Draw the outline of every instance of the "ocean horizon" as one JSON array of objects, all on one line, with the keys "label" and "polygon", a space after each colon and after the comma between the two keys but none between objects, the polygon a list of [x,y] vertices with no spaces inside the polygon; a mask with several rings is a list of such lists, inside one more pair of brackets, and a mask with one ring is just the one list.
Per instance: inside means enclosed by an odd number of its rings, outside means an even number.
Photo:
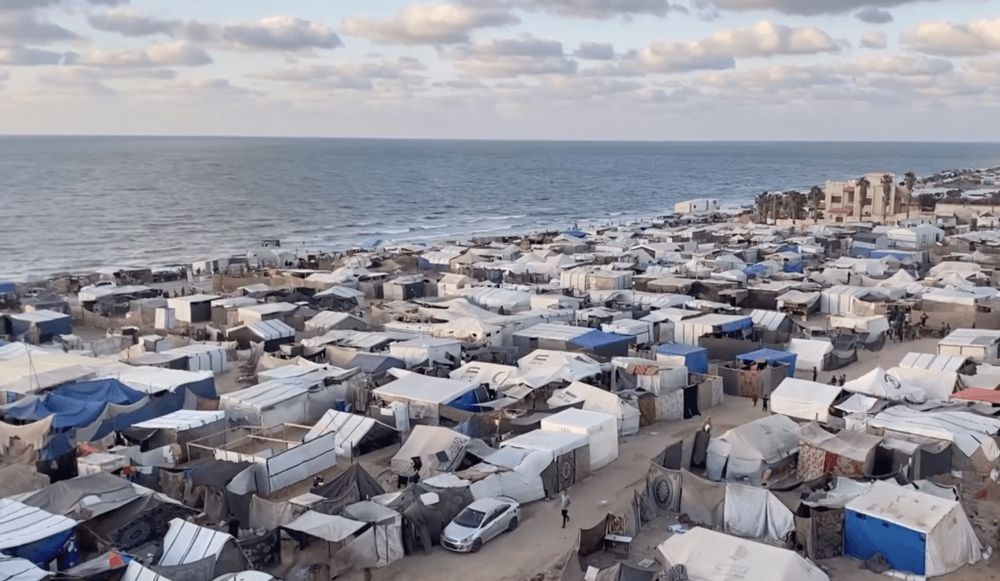
[{"label": "ocean horizon", "polygon": [[389,241],[418,241],[515,233],[651,217],[672,211],[675,201],[709,196],[728,202],[749,203],[759,191],[800,189],[873,172],[928,174],[947,169],[1000,166],[1000,143],[824,141],[571,141],[202,136],[0,136],[0,203],[4,209],[0,222],[9,246],[0,261],[0,279],[20,280],[63,272],[85,272],[104,267],[178,264],[245,251],[265,239],[282,239],[283,245],[333,249]]}]

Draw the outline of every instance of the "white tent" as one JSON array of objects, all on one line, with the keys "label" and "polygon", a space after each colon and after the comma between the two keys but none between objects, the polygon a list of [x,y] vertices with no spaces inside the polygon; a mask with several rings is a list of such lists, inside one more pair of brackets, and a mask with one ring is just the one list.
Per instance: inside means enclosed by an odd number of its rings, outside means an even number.
[{"label": "white tent", "polygon": [[4,581],[40,581],[53,575],[48,571],[42,570],[26,559],[11,557],[0,554],[0,578]]},{"label": "white tent", "polygon": [[881,412],[869,421],[869,425],[874,428],[891,430],[897,432],[928,438],[952,442],[967,456],[972,456],[981,446],[990,460],[995,460],[1000,452],[994,439],[1000,431],[1000,419],[990,417],[966,411],[948,410],[921,411],[903,406],[893,406]]},{"label": "white tent", "polygon": [[203,527],[181,519],[176,518],[170,521],[170,526],[163,540],[163,552],[157,564],[161,566],[174,566],[192,563],[210,557],[218,557],[230,542],[235,547],[237,542],[233,537],[226,533]]},{"label": "white tent", "polygon": [[469,437],[444,427],[417,425],[409,436],[391,460],[391,468],[396,474],[409,476],[413,474],[412,458],[421,458],[423,476],[432,475],[439,471],[450,471],[464,456],[465,447],[469,441]]},{"label": "white tent", "polygon": [[789,458],[797,452],[799,447],[798,426],[794,421],[783,415],[772,415],[738,426],[711,440],[708,446],[706,476],[713,480],[721,480],[725,472],[727,480],[737,480],[745,477],[752,482],[760,482],[767,467],[776,465]]},{"label": "white tent", "polygon": [[792,418],[809,421],[814,420],[823,423],[827,422],[829,418],[829,409],[842,391],[840,387],[794,378],[785,378],[772,393],[770,401],[772,413],[782,414]]},{"label": "white tent", "polygon": [[39,508],[8,499],[0,499],[0,552],[6,549],[13,549],[50,538],[71,530],[76,526],[76,522],[64,516],[53,514]]},{"label": "white tent", "polygon": [[395,369],[390,371],[397,379],[372,391],[373,396],[389,402],[408,403],[410,418],[423,420],[428,423],[437,425],[440,407],[454,401],[475,390],[479,386],[471,382],[422,375],[402,370]]},{"label": "white tent", "polygon": [[824,370],[826,362],[827,355],[833,351],[833,347],[832,343],[828,341],[808,339],[792,338],[788,344],[786,350],[797,355],[796,368],[809,370],[814,367],[818,370]]},{"label": "white tent", "polygon": [[808,581],[830,581],[828,576],[814,564],[792,551],[732,536],[698,527],[682,534],[676,534],[659,545],[658,550],[667,567],[684,565],[689,579],[700,581]]},{"label": "white tent", "polygon": [[541,420],[540,428],[544,431],[562,432],[577,434],[583,434],[587,436],[590,449],[590,471],[592,472],[609,464],[618,458],[618,432],[616,418],[610,414],[570,408]]},{"label": "white tent", "polygon": [[173,581],[165,576],[145,567],[137,560],[130,561],[122,578],[122,581]]},{"label": "white tent", "polygon": [[929,577],[949,574],[967,564],[973,564],[983,558],[983,548],[961,504],[957,500],[942,498],[885,481],[876,481],[870,490],[846,504],[844,534],[846,555],[864,559],[880,552],[894,569]]},{"label": "white tent", "polygon": [[582,409],[612,415],[617,420],[618,433],[623,436],[638,434],[640,414],[637,408],[614,393],[580,382],[574,382],[564,389],[556,390],[547,403],[552,408],[576,404],[582,402]]},{"label": "white tent", "polygon": [[231,419],[248,424],[266,427],[274,426],[284,423],[300,423],[308,421],[308,410],[309,384],[295,379],[283,379],[264,382],[248,388],[220,396],[219,408],[225,410]]},{"label": "white tent", "polygon": [[308,510],[291,522],[282,527],[333,543],[338,543],[347,539],[366,526],[366,523],[335,515],[330,515]]},{"label": "white tent", "polygon": [[903,383],[915,386],[923,390],[929,399],[944,401],[948,400],[958,384],[958,375],[963,366],[968,362],[968,358],[959,356],[939,355],[923,353],[909,353],[901,361],[898,366],[890,369],[888,373]]},{"label": "white tent", "polygon": [[842,388],[846,391],[896,402],[907,401],[917,403],[923,402],[928,398],[921,388],[901,382],[899,379],[889,374],[881,366],[876,368],[856,379],[846,382]]},{"label": "white tent", "polygon": [[795,529],[793,513],[769,490],[755,486],[732,483],[727,483],[724,504],[725,532],[746,538],[765,539],[780,543]]},{"label": "white tent", "polygon": [[404,361],[408,367],[414,367],[422,364],[449,363],[458,363],[461,359],[462,344],[457,340],[426,337],[421,337],[406,341],[390,344],[390,355]]},{"label": "white tent", "polygon": [[841,285],[837,285],[821,291],[820,310],[821,313],[834,315],[848,315],[854,312],[855,303],[870,294],[872,290],[862,287]]}]

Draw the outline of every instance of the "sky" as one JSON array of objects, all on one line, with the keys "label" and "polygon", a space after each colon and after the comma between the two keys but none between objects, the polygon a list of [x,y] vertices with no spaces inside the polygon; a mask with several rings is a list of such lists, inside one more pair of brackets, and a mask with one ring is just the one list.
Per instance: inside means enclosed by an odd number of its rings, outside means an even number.
[{"label": "sky", "polygon": [[431,2],[387,0],[0,0],[0,134],[133,134],[494,139],[914,141],[997,141],[1000,137],[1000,0],[441,0]]}]

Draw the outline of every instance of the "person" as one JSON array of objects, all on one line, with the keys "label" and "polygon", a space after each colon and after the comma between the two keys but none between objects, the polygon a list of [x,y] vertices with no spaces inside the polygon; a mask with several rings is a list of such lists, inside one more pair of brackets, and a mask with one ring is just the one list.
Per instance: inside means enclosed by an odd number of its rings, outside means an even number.
[{"label": "person", "polygon": [[837,386],[838,384],[838,378],[836,375],[832,375],[829,384],[832,386]]},{"label": "person", "polygon": [[926,313],[922,313],[921,318],[920,316],[920,321],[919,325],[922,327],[926,327],[927,322],[929,318],[929,317]]},{"label": "person", "polygon": [[229,519],[228,523],[228,534],[237,540],[239,538],[240,522],[236,517]]},{"label": "person", "polygon": [[818,378],[818,370],[816,366],[815,365],[812,369],[812,382],[816,382]]},{"label": "person", "polygon": [[411,482],[415,483],[419,482],[420,478],[420,471],[422,468],[422,460],[418,457],[414,457],[411,461],[413,468],[414,472],[411,478]]},{"label": "person", "polygon": [[768,411],[768,407],[769,395],[766,393],[762,395],[762,411],[766,412]]},{"label": "person", "polygon": [[839,384],[839,386],[843,387],[845,385],[846,381],[846,374],[842,374],[840,377]]},{"label": "person", "polygon": [[758,399],[758,394],[756,390],[751,394],[752,404],[755,409],[757,407]]},{"label": "person", "polygon": [[560,504],[562,520],[562,528],[565,529],[567,523],[570,519],[569,514],[569,508],[571,504],[571,499],[566,491],[562,491],[560,495]]},{"label": "person", "polygon": [[313,480],[312,487],[314,489],[318,488],[324,484],[324,479],[322,475],[316,475]]}]

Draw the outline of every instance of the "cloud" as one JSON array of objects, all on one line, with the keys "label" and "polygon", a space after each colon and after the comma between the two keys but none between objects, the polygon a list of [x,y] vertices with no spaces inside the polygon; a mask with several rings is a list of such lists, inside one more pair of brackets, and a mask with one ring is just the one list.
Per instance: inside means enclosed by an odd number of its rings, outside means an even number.
[{"label": "cloud", "polygon": [[873,7],[868,7],[859,11],[854,14],[855,18],[863,22],[871,24],[885,24],[893,22],[894,18],[890,12]]},{"label": "cloud", "polygon": [[786,14],[812,16],[824,14],[842,14],[865,8],[872,9],[899,6],[905,4],[917,2],[921,0],[712,0],[711,3],[719,9],[735,11],[772,10]]},{"label": "cloud", "polygon": [[408,6],[388,20],[382,20],[367,18],[350,18],[343,21],[342,30],[346,35],[362,37],[377,43],[412,45],[426,44],[433,45],[460,44],[468,41],[470,33],[477,29],[501,26],[518,23],[519,19],[506,8],[480,7],[462,4],[439,4],[437,5],[416,5]]},{"label": "cloud", "polygon": [[454,61],[456,66],[462,71],[473,76],[502,78],[529,75],[564,74],[577,72],[577,63],[565,56],[562,43],[554,40],[541,39],[528,35],[519,38],[497,39],[479,42],[460,48]]},{"label": "cloud", "polygon": [[885,49],[887,46],[887,36],[883,33],[875,31],[864,32],[860,43],[863,48],[878,50]]},{"label": "cloud", "polygon": [[531,10],[551,12],[562,16],[603,19],[644,15],[663,17],[674,8],[667,0],[515,0],[514,4],[519,7]]},{"label": "cloud", "polygon": [[783,55],[802,55],[838,52],[841,47],[826,33],[814,27],[794,28],[763,21],[750,28],[740,29],[720,30],[701,40],[686,42],[655,42],[642,49],[637,56],[638,65],[645,71],[669,73],[699,70],[726,69],[735,67],[736,58],[769,57]]},{"label": "cloud", "polygon": [[615,57],[615,52],[612,44],[589,42],[583,42],[574,53],[577,58],[589,60],[613,60]]},{"label": "cloud", "polygon": [[15,42],[27,44],[46,44],[58,41],[74,40],[78,38],[77,34],[56,24],[39,20],[32,13],[22,12],[15,12],[8,14],[0,13],[0,41],[9,42]]},{"label": "cloud", "polygon": [[95,67],[134,68],[145,67],[184,66],[190,67],[207,65],[213,62],[211,56],[202,49],[183,42],[173,42],[175,43],[156,44],[140,50],[113,51],[97,50],[84,54],[77,60],[77,64]]},{"label": "cloud", "polygon": [[168,86],[167,90],[175,90],[185,94],[199,94],[203,96],[262,96],[264,93],[236,85],[223,78],[205,78],[203,79],[198,79],[179,81]]},{"label": "cloud", "polygon": [[237,23],[224,26],[222,33],[224,39],[240,47],[285,51],[294,51],[317,48],[322,49],[333,49],[342,46],[342,42],[338,35],[327,25],[289,16],[274,16],[251,22]]},{"label": "cloud", "polygon": [[427,70],[422,62],[412,57],[400,57],[394,61],[384,60],[330,65],[298,64],[291,65],[260,74],[251,75],[255,78],[263,80],[287,82],[313,82],[337,78],[392,79],[402,78],[413,73]]},{"label": "cloud", "polygon": [[88,17],[88,22],[94,29],[133,37],[150,36],[160,34],[169,35],[173,33],[178,25],[178,21],[159,20],[143,14],[133,9],[117,9],[99,14],[94,14]]},{"label": "cloud", "polygon": [[859,68],[865,72],[884,75],[907,76],[921,76],[942,75],[951,72],[954,68],[952,63],[947,60],[916,55],[881,55],[862,59],[858,63]]},{"label": "cloud", "polygon": [[978,20],[963,24],[944,22],[922,23],[902,35],[901,41],[916,50],[930,54],[962,56],[983,55],[1000,50],[1000,17],[992,20]]},{"label": "cloud", "polygon": [[6,48],[0,47],[0,65],[23,66],[32,66],[57,65],[63,62],[65,55],[62,53],[33,48],[16,46]]}]

